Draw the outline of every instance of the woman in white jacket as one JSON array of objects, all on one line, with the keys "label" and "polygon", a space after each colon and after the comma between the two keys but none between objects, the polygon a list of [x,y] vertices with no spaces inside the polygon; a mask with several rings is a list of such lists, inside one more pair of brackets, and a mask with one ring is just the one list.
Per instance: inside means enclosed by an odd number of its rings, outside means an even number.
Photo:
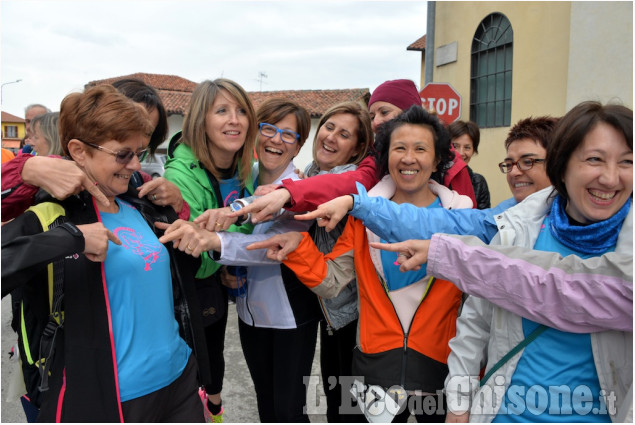
[{"label": "woman in white jacket", "polygon": [[[452,351],[448,360],[450,372],[446,385],[449,419],[456,421],[497,422],[523,421],[538,422],[583,422],[632,421],[632,332],[607,331],[588,334],[563,332],[533,322],[476,297],[469,297],[457,324],[457,335],[450,343]],[[539,192],[497,217],[499,232],[491,244],[514,245],[587,258],[599,256],[610,251],[633,256],[627,233],[632,232],[632,111],[622,106],[583,102],[567,113],[558,126],[546,158],[546,168],[555,190]],[[479,372],[484,365],[486,373],[479,386]],[[497,273],[493,264],[492,274]]]},{"label": "woman in white jacket", "polygon": [[[232,232],[210,232],[186,222],[179,222],[166,231],[163,241],[179,239],[178,247],[187,246],[186,239],[195,237],[200,239],[196,253],[205,250],[220,264],[247,267],[241,294],[236,299],[242,348],[254,383],[261,422],[309,422],[305,407],[307,387],[303,378],[310,375],[317,337],[318,320],[322,317],[317,297],[299,281],[293,272],[280,263],[267,259],[264,252],[247,251],[245,247],[250,243],[265,239],[277,233],[292,231],[307,231],[312,222],[292,220],[292,213],[284,213],[277,220],[257,224],[251,234]],[[294,103],[278,98],[261,105],[258,110],[260,134],[257,142],[258,162],[253,172],[258,185],[279,184],[284,179],[299,180],[292,161],[307,137],[310,123],[306,110],[306,124],[297,111],[292,113]],[[370,120],[365,108],[356,102],[344,102],[329,108],[321,118],[314,143],[314,165],[324,172],[337,173],[352,169],[364,158],[372,142]],[[207,210],[196,221],[209,230],[227,218],[215,210]],[[299,135],[299,141],[285,139],[289,132]],[[352,309],[356,316],[356,292],[353,292]]]}]

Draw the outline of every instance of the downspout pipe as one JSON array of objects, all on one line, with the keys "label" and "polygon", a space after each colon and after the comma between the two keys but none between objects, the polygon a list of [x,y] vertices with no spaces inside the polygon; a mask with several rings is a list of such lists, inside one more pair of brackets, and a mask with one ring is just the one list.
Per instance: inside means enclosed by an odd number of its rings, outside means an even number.
[{"label": "downspout pipe", "polygon": [[427,1],[427,21],[425,57],[425,62],[424,85],[433,82],[435,35],[435,23],[436,1]]}]

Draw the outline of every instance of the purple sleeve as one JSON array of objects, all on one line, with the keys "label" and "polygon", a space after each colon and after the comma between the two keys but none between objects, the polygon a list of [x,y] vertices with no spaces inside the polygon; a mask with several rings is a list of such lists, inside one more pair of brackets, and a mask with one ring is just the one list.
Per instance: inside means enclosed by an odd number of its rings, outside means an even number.
[{"label": "purple sleeve", "polygon": [[574,255],[563,257],[558,253],[530,250],[519,247],[485,245],[476,237],[436,234],[432,237],[428,257],[428,273],[455,283],[464,292],[486,299],[496,305],[521,316],[560,330],[579,333],[588,333],[608,330],[633,331],[633,269],[632,256],[612,253],[584,260]]}]

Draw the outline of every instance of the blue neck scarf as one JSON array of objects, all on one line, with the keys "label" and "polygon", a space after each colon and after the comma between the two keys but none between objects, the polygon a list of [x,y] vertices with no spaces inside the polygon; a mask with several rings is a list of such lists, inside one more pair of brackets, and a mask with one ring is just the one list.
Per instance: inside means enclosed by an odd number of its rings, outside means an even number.
[{"label": "blue neck scarf", "polygon": [[552,205],[550,227],[551,234],[562,244],[581,253],[595,255],[601,255],[616,245],[619,233],[621,229],[623,222],[631,207],[631,199],[629,198],[622,208],[618,212],[608,219],[603,221],[581,226],[571,225],[565,211],[566,201],[561,195],[557,195]]}]

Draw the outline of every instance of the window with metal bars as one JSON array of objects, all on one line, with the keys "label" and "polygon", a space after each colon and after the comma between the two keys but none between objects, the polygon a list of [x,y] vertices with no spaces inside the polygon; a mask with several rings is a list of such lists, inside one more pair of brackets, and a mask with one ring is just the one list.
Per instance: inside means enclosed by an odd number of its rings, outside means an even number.
[{"label": "window with metal bars", "polygon": [[478,124],[481,128],[509,126],[511,122],[512,82],[513,40],[513,29],[508,19],[502,13],[492,13],[482,20],[475,33],[472,44],[471,55],[470,113],[470,119]]}]

